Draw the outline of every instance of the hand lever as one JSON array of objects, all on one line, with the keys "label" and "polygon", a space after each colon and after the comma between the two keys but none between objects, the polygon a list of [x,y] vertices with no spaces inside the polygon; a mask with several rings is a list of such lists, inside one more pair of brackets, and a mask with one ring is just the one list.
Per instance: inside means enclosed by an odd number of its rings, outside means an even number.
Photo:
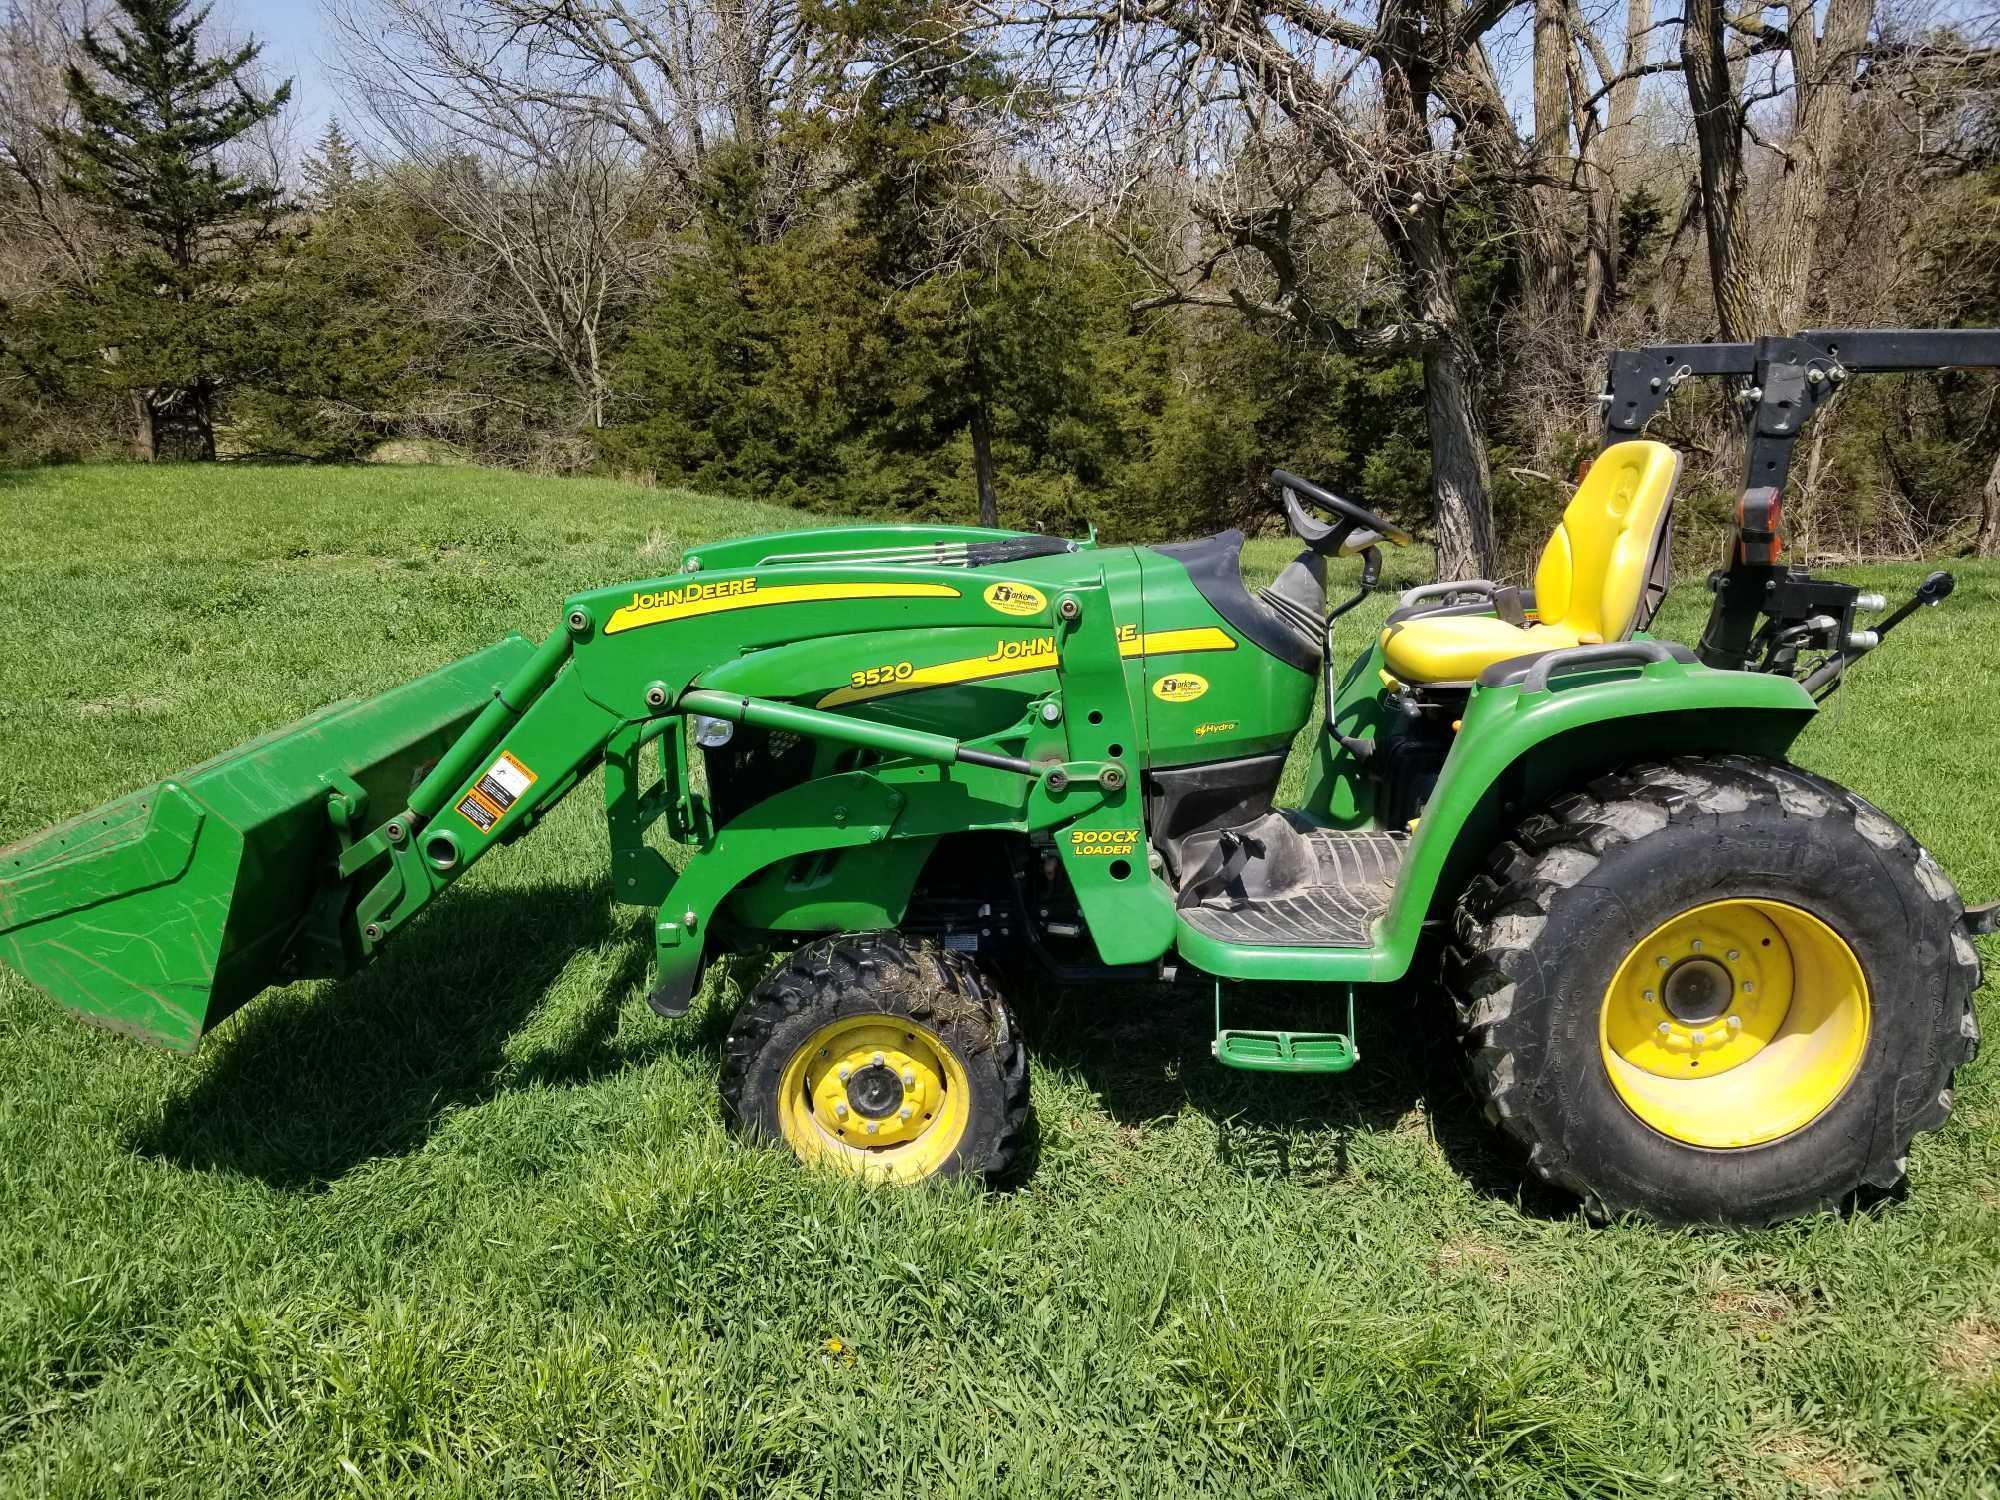
[{"label": "hand lever", "polygon": [[1920,608],[1939,606],[1955,589],[1955,576],[1947,571],[1940,570],[1929,573],[1919,585],[1911,598],[1874,626],[1873,632],[1878,640]]}]

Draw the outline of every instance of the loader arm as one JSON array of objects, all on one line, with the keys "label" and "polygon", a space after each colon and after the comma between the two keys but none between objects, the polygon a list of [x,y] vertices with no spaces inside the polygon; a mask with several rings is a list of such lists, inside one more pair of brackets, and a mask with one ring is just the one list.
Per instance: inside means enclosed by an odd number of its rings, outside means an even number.
[{"label": "loader arm", "polygon": [[[864,844],[928,846],[956,831],[1076,829],[1076,842],[1060,851],[1109,962],[1160,954],[1171,940],[1171,896],[1147,863],[1137,773],[1145,740],[1128,631],[1120,633],[1101,571],[1071,568],[1059,587],[994,569],[993,558],[1063,559],[1081,546],[1051,538],[945,529],[882,528],[748,540],[709,553],[748,562],[594,591],[566,600],[563,626],[534,647],[518,637],[380,698],[330,711],[0,856],[0,956],[89,1018],[186,1048],[265,984],[342,973],[367,960],[493,849],[525,835],[602,764],[615,898],[656,908],[657,1005],[678,1007],[698,981],[712,921],[740,884],[781,860]],[[985,674],[1046,683],[1004,722],[979,722],[956,734],[897,721],[867,692],[797,702],[739,685],[739,664],[809,647],[859,681],[881,651],[965,637],[1001,658]],[[687,721],[693,716],[829,746],[842,768],[719,819],[691,775]],[[648,838],[658,826],[691,851],[679,871]],[[1090,713],[1064,714],[1065,695],[1089,701]],[[641,762],[658,745],[657,774]]]}]

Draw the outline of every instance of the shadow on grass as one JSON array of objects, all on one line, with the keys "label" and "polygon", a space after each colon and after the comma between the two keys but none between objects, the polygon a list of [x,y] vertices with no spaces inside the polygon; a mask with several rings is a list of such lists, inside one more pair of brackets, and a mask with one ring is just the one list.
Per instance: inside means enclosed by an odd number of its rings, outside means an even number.
[{"label": "shadow on grass", "polygon": [[[1215,1122],[1222,1162],[1247,1176],[1331,1178],[1347,1172],[1350,1144],[1361,1135],[1407,1128],[1415,1110],[1449,1165],[1481,1196],[1509,1202],[1530,1217],[1562,1219],[1575,1215],[1575,1201],[1525,1173],[1481,1113],[1459,1077],[1458,1049],[1440,1000],[1394,991],[1359,991],[1356,1008],[1357,1066],[1343,1075],[1256,1074],[1222,1067],[1210,1055],[1215,1000],[1211,988],[1137,986],[1065,991],[1017,985],[1031,1056],[1078,1071],[1120,1125],[1137,1126],[1192,1107]],[[1274,991],[1258,1005],[1254,989],[1224,992],[1225,1019],[1233,1026],[1337,1030],[1345,1024],[1329,996]]]},{"label": "shadow on grass", "polygon": [[[577,1085],[677,1048],[721,1051],[718,1029],[647,1028],[638,1039],[618,1037],[619,1007],[644,982],[648,958],[644,920],[612,905],[602,886],[542,886],[501,891],[461,889],[416,923],[369,968],[310,992],[255,1000],[206,1044],[217,1053],[130,1143],[132,1149],[184,1167],[231,1170],[288,1190],[318,1190],[368,1159],[414,1151],[447,1113],[515,1088]],[[602,959],[561,989],[551,1044],[510,1057],[509,1040],[556,988],[563,973],[580,955]]]},{"label": "shadow on grass", "polygon": [[[447,1114],[519,1088],[580,1086],[672,1051],[698,1052],[719,1068],[731,1007],[703,1003],[692,1024],[619,1030],[620,1007],[645,983],[649,956],[644,916],[614,906],[601,884],[457,891],[401,935],[375,965],[315,990],[256,1000],[211,1038],[203,1066],[129,1142],[132,1150],[187,1168],[236,1172],[289,1191],[317,1191],[369,1160],[418,1150]],[[1574,1203],[1519,1172],[1457,1078],[1457,1048],[1437,1005],[1390,992],[1357,1004],[1358,1066],[1339,1077],[1259,1074],[1226,1069],[1212,1060],[1213,992],[1197,987],[1126,986],[1064,989],[1012,982],[1033,1064],[1077,1071],[1118,1124],[1135,1127],[1193,1108],[1214,1122],[1223,1163],[1246,1176],[1329,1180],[1347,1172],[1350,1142],[1364,1134],[1408,1128],[1415,1109],[1447,1160],[1474,1190],[1538,1217],[1569,1217]],[[1231,1025],[1336,1028],[1327,993],[1245,990],[1225,996]],[[747,990],[769,961],[757,953],[712,965],[717,983]],[[552,1014],[534,1022],[548,1037],[509,1046],[545,1004]]]}]

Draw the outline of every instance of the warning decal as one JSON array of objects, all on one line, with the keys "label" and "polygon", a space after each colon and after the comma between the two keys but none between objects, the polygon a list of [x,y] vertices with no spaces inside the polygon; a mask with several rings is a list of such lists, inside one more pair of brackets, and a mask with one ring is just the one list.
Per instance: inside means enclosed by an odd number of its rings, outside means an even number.
[{"label": "warning decal", "polygon": [[457,811],[475,825],[482,833],[490,831],[499,816],[476,792],[469,792],[457,807]]},{"label": "warning decal", "polygon": [[489,831],[537,779],[534,773],[504,750],[457,806],[457,811],[484,833]]}]

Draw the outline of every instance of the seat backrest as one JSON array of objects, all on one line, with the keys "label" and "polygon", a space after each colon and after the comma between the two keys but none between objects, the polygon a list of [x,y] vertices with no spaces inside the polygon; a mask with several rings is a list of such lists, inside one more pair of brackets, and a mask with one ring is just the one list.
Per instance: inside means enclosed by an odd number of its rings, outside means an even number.
[{"label": "seat backrest", "polygon": [[1600,453],[1570,503],[1541,557],[1535,573],[1535,607],[1542,622],[1567,627],[1583,638],[1612,642],[1623,640],[1647,622],[1658,600],[1652,585],[1657,574],[1663,576],[1672,499],[1681,461],[1673,449],[1656,441],[1637,440],[1618,443]]}]

